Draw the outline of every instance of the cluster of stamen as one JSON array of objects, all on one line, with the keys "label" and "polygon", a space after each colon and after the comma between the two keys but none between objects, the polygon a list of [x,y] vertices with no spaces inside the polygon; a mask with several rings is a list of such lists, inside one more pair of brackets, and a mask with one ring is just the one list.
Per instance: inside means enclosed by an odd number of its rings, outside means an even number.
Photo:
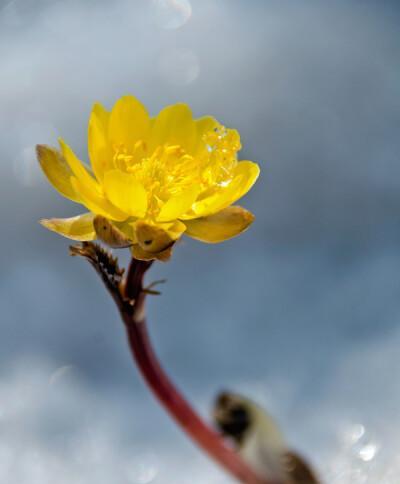
[{"label": "cluster of stamen", "polygon": [[151,218],[156,216],[165,202],[172,196],[182,193],[185,189],[195,186],[199,186],[199,191],[203,192],[227,185],[232,178],[233,170],[237,163],[236,155],[241,146],[237,131],[221,127],[206,133],[202,138],[203,148],[189,154],[179,145],[171,145],[167,144],[159,146],[150,154],[146,142],[142,140],[137,141],[132,149],[128,150],[125,146],[114,147],[113,164],[115,168],[135,176],[136,180],[142,184],[148,195],[148,211],[147,216]]}]

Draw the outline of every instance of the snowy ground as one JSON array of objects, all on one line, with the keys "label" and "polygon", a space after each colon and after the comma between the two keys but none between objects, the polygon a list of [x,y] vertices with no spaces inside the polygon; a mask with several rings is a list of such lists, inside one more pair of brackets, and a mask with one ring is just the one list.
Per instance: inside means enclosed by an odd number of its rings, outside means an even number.
[{"label": "snowy ground", "polygon": [[[0,383],[0,482],[12,482],[16,484],[81,483],[95,482],[99,484],[113,482],[124,484],[173,483],[179,484],[202,483],[227,484],[231,481],[170,426],[161,421],[163,417],[148,406],[147,396],[129,399],[122,403],[118,396],[89,390],[82,382],[74,366],[65,366],[57,369],[48,361],[31,361],[27,369],[26,361],[18,363]],[[338,409],[338,395],[346,395],[350,385],[361,403],[364,394],[370,395],[381,390],[378,382],[355,384],[371,365],[370,361],[385,358],[387,366],[397,364],[397,350],[400,339],[399,335],[392,341],[377,345],[358,357],[345,360],[321,401],[301,405],[297,410],[302,416],[301,422],[292,421],[292,429],[287,429],[287,434],[297,434],[297,447],[301,448],[303,436],[307,439],[309,456],[324,477],[324,482],[346,484],[382,483],[387,484],[396,482],[400,471],[399,446],[394,426],[399,400],[392,395],[382,418],[382,403],[367,418],[355,413],[350,415],[344,402]],[[246,391],[261,402],[266,400],[267,387],[259,382],[255,384],[246,383]]]}]

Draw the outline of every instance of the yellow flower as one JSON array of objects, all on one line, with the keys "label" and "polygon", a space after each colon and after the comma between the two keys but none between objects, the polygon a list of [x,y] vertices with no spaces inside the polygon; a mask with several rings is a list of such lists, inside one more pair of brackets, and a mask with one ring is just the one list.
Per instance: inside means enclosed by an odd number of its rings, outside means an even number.
[{"label": "yellow flower", "polygon": [[85,206],[90,212],[75,217],[64,219],[47,219],[40,221],[45,227],[73,240],[88,241],[98,238],[112,247],[131,247],[132,255],[139,259],[168,259],[173,244],[184,234],[208,243],[217,243],[233,237],[247,228],[255,218],[251,213],[240,207],[230,205],[247,193],[259,175],[259,165],[249,161],[237,161],[237,153],[241,147],[238,131],[224,127],[210,115],[194,120],[188,106],[184,104],[168,106],[152,119],[142,104],[132,96],[125,96],[118,100],[110,113],[99,104],[94,105],[89,121],[88,134],[88,146],[91,168],[86,167],[63,140],[59,140],[60,150],[42,145],[37,146],[37,155],[42,168],[51,184],[64,196]]}]

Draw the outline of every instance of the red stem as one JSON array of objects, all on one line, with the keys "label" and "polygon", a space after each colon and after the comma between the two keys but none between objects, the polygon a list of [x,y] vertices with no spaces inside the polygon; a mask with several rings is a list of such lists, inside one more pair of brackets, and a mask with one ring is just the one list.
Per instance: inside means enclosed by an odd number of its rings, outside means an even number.
[{"label": "red stem", "polygon": [[219,434],[207,425],[196,413],[180,393],[163,370],[151,346],[146,326],[144,307],[145,294],[142,287],[143,276],[150,264],[133,260],[129,269],[125,290],[125,294],[132,302],[131,310],[123,309],[127,306],[120,307],[121,314],[126,326],[127,334],[131,351],[134,358],[143,377],[156,397],[168,412],[182,428],[204,451],[241,482],[247,484],[278,484],[261,478],[247,465],[233,449],[227,446]]}]

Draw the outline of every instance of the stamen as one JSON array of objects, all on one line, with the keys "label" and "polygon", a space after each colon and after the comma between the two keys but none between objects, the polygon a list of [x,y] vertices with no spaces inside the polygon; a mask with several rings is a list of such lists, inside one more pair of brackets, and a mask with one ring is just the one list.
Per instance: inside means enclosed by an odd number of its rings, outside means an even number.
[{"label": "stamen", "polygon": [[182,145],[160,145],[150,154],[145,140],[138,140],[130,151],[123,145],[114,146],[113,164],[115,168],[134,175],[137,180],[142,184],[148,195],[148,206],[146,218],[155,219],[166,201],[172,196],[177,195],[194,184],[200,187],[200,193],[225,187],[229,184],[233,176],[233,171],[237,164],[237,151],[241,148],[239,134],[235,131],[222,126],[205,134],[202,140],[207,151],[198,151],[196,157],[191,153],[186,152]]}]

